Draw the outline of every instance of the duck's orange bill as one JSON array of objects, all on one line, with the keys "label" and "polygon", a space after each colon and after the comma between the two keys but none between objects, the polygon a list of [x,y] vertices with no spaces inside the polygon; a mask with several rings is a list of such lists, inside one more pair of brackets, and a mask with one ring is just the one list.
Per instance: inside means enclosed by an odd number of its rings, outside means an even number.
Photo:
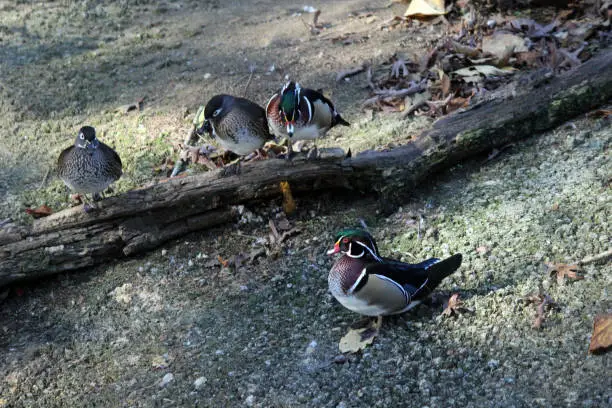
[{"label": "duck's orange bill", "polygon": [[339,247],[340,240],[339,240],[333,245],[335,246],[331,249],[327,251],[327,255],[331,255],[340,252],[340,245]]}]

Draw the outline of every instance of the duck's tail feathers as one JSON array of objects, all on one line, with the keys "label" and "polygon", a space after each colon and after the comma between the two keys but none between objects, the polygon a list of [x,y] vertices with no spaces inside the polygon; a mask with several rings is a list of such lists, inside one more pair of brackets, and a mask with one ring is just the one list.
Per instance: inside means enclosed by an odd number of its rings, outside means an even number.
[{"label": "duck's tail feathers", "polygon": [[351,126],[349,122],[348,122],[340,116],[341,115],[336,113],[333,120],[334,124],[333,122],[334,127],[336,125]]},{"label": "duck's tail feathers", "polygon": [[430,291],[435,289],[441,282],[445,278],[453,273],[460,267],[462,260],[462,254],[456,254],[452,256],[436,263],[430,266],[426,269],[427,271],[428,279],[427,286]]}]

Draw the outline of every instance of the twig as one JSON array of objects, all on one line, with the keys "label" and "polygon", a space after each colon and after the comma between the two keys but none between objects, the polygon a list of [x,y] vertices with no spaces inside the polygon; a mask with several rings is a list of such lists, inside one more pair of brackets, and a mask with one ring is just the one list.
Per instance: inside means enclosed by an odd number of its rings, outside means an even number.
[{"label": "twig", "polygon": [[509,143],[497,149],[495,147],[483,162],[483,164],[484,164],[492,160],[498,156],[505,150],[509,148],[514,146],[514,143]]},{"label": "twig", "polygon": [[409,107],[406,108],[401,114],[401,118],[404,119],[413,113],[420,108],[427,105],[427,101],[423,100],[413,104]]},{"label": "twig", "polygon": [[419,66],[419,72],[423,72],[427,70],[430,66],[432,64],[432,60],[436,58],[439,51],[441,47],[439,46],[438,46],[434,48],[423,57],[421,59]]},{"label": "twig", "polygon": [[584,47],[584,45],[583,45],[575,51],[571,52],[567,50],[562,48],[558,49],[558,50],[572,66],[577,66],[582,64],[582,62],[578,57],[579,54],[583,51]]},{"label": "twig", "polygon": [[417,84],[416,83],[412,85],[408,88],[396,90],[392,89],[375,89],[374,92],[375,96],[364,101],[362,105],[363,107],[375,104],[382,99],[390,97],[400,98],[420,92],[426,89],[426,83],[427,82],[423,81]]},{"label": "twig", "polygon": [[290,230],[283,232],[280,237],[278,242],[279,244],[283,242],[288,238],[301,232],[301,230],[299,227],[295,227]]},{"label": "twig", "polygon": [[249,68],[250,74],[247,82],[244,89],[243,93],[243,97],[246,97],[247,92],[253,77],[255,70],[255,65],[250,65]]},{"label": "twig", "polygon": [[372,70],[371,66],[368,66],[366,74],[366,81],[368,85],[373,91],[377,89],[373,82],[372,81]]},{"label": "twig", "polygon": [[479,57],[482,53],[476,48],[467,46],[460,43],[456,41],[450,40],[447,43],[447,47],[457,53],[464,54],[469,57],[474,58]]},{"label": "twig", "polygon": [[414,83],[408,88],[396,90],[394,89],[387,89],[375,90],[373,93],[381,98],[388,97],[399,97],[397,98],[403,97],[417,93],[425,89],[425,85],[424,81],[419,83]]},{"label": "twig", "polygon": [[51,170],[52,169],[48,168],[43,178],[39,188],[42,189],[46,186]]},{"label": "twig", "polygon": [[584,265],[592,263],[597,263],[601,261],[607,261],[611,256],[612,258],[612,248],[593,256],[589,256],[585,258],[578,262],[579,265]]},{"label": "twig", "polygon": [[274,238],[274,242],[278,242],[280,236],[273,220],[271,219],[269,219],[269,225],[271,232],[272,237]]},{"label": "twig", "polygon": [[313,22],[312,23],[313,27],[317,28],[321,28],[323,27],[318,24],[318,19],[321,13],[321,11],[322,10],[318,9],[314,12],[313,18]]},{"label": "twig", "polygon": [[[402,76],[404,77],[408,75],[408,69],[406,66],[406,61],[400,58],[401,59],[399,59],[393,63],[391,71],[391,76],[395,78],[399,78]],[[401,75],[400,73],[401,70]]]},{"label": "twig", "polygon": [[321,10],[317,9],[314,13],[313,18],[313,22],[311,23],[306,23],[302,17],[301,20],[305,26],[309,29],[310,33],[313,35],[320,34],[320,29],[324,28],[322,27],[324,26],[318,23],[318,19],[321,13]]},{"label": "twig", "polygon": [[342,79],[356,75],[364,71],[366,67],[365,68],[365,64],[364,65],[354,67],[338,72],[336,79],[337,82],[342,80]]},{"label": "twig", "polygon": [[383,29],[389,27],[394,27],[404,22],[406,22],[410,24],[411,22],[410,18],[405,17],[401,16],[396,16],[392,18],[383,22],[379,27],[379,29]]},{"label": "twig", "polygon": [[449,94],[444,100],[438,101],[425,101],[425,102],[433,112],[435,114],[440,113],[442,112],[440,112],[442,108],[446,107],[452,98],[453,94]]},{"label": "twig", "polygon": [[541,302],[537,309],[537,314],[535,319],[532,325],[533,328],[540,329],[545,319],[545,314],[547,306],[549,308],[555,305],[554,300],[548,295],[544,294],[539,296]]}]

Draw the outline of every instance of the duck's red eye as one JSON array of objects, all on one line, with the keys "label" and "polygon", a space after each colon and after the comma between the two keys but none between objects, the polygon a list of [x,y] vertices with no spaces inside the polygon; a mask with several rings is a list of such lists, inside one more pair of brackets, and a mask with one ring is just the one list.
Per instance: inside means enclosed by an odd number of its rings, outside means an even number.
[{"label": "duck's red eye", "polygon": [[342,242],[344,243],[348,243],[349,242],[349,238],[345,238],[347,237],[343,238]]}]

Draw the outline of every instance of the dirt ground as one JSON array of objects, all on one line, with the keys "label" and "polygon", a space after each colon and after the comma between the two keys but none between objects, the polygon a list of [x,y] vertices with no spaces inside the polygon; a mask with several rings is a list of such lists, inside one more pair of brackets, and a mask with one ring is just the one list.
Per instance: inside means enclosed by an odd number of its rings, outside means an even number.
[{"label": "dirt ground", "polygon": [[[0,291],[0,407],[364,407],[377,406],[442,407],[604,407],[612,405],[611,355],[587,355],[594,315],[611,311],[612,269],[609,264],[589,264],[581,271],[585,279],[561,284],[548,275],[545,262],[574,262],[610,248],[610,121],[583,117],[509,148],[491,162],[480,156],[434,177],[391,212],[374,197],[328,194],[298,200],[298,211],[288,222],[302,231],[251,264],[226,268],[219,262],[263,246],[269,219],[281,220],[280,201],[249,207],[239,223],[187,236],[143,256]],[[324,144],[359,150],[391,141],[400,142],[429,123],[424,118],[403,121],[391,114],[364,115],[359,105],[368,95],[363,76],[336,84],[335,72],[368,60],[382,61],[397,52],[419,56],[442,28],[424,25],[415,29],[379,30],[380,22],[402,12],[405,6],[382,1],[292,2],[139,1],[23,2],[0,1],[0,218],[23,219],[23,207],[47,203],[56,209],[67,206],[67,191],[57,179],[42,184],[43,176],[83,124],[91,124],[122,156],[126,175],[116,187],[121,192],[152,179],[153,168],[173,153],[173,146],[187,135],[195,109],[215,93],[243,94],[252,63],[256,69],[246,95],[263,105],[288,75],[330,95],[352,128],[332,131]],[[340,306],[327,291],[327,273],[334,260],[325,256],[336,230],[359,225],[362,219],[373,232],[383,254],[408,261],[463,252],[464,265],[441,285],[438,299],[458,292],[471,311],[452,318],[441,317],[442,302],[421,306],[399,318],[386,318],[380,336],[362,353],[341,357],[337,342],[358,317]],[[540,330],[532,328],[537,306],[524,300],[532,294],[548,294],[556,303]],[[301,20],[310,21],[311,15],[298,15],[306,4],[323,9],[320,20],[331,26],[312,37]],[[116,109],[145,97],[143,111],[125,114]],[[347,32],[353,41],[348,46],[331,40]],[[372,11],[377,20],[349,16],[364,11]]]}]

